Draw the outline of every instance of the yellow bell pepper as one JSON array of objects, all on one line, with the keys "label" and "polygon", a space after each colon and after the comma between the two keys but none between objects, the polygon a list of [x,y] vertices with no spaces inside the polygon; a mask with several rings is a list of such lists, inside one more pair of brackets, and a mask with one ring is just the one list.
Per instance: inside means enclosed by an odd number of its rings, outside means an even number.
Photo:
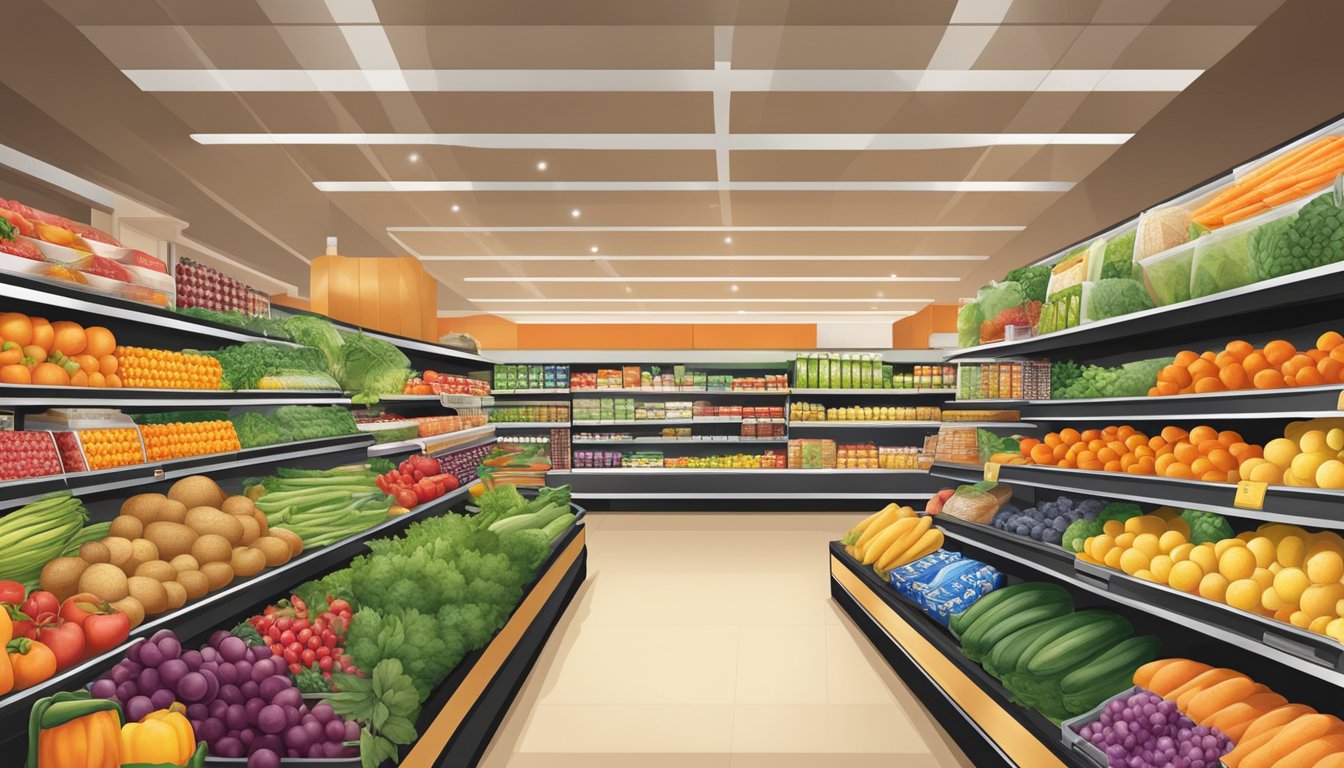
[{"label": "yellow bell pepper", "polygon": [[135,763],[184,765],[191,757],[196,747],[196,741],[191,724],[182,713],[165,709],[150,713],[139,723],[128,723],[122,727],[120,737],[122,763]]}]

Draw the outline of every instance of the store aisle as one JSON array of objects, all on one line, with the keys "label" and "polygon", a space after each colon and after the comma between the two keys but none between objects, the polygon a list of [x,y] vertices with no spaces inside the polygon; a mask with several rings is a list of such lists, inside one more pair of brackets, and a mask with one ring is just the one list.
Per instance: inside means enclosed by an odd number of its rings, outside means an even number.
[{"label": "store aisle", "polygon": [[897,764],[909,768],[971,766],[829,597],[825,543],[859,514],[590,514],[588,524],[589,578],[552,637],[481,764],[487,768],[630,767],[636,766],[721,768],[819,766],[846,768]]}]

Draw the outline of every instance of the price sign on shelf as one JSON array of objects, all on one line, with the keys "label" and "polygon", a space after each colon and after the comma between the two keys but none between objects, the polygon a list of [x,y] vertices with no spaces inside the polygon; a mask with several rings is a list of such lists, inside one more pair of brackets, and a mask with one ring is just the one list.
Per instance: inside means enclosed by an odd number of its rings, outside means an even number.
[{"label": "price sign on shelf", "polygon": [[1243,480],[1238,483],[1234,500],[1234,507],[1244,509],[1259,510],[1263,508],[1264,499],[1267,491],[1268,483],[1263,482]]},{"label": "price sign on shelf", "polygon": [[988,482],[998,482],[1000,469],[1001,465],[996,462],[986,462],[983,469],[984,471],[983,479]]}]

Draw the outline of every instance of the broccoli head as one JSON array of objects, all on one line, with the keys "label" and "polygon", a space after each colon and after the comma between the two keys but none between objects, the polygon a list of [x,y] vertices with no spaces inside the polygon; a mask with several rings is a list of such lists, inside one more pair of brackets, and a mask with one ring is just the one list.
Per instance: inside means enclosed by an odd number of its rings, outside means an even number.
[{"label": "broccoli head", "polygon": [[1092,520],[1080,519],[1070,524],[1063,534],[1061,541],[1061,547],[1076,553],[1082,552],[1086,539],[1103,534],[1104,521],[1097,519]]},{"label": "broccoli head", "polygon": [[1133,517],[1137,517],[1143,515],[1141,510],[1137,505],[1130,503],[1114,502],[1106,505],[1096,519],[1098,523],[1103,524],[1108,521],[1113,520],[1117,520],[1123,522]]},{"label": "broccoli head", "polygon": [[1296,214],[1268,222],[1250,233],[1249,247],[1255,279],[1261,281],[1344,260],[1344,210],[1337,206],[1332,194],[1324,194],[1311,201]]},{"label": "broccoli head", "polygon": [[1190,542],[1196,545],[1235,537],[1235,532],[1224,516],[1216,513],[1201,510],[1185,509],[1180,516],[1190,529]]}]

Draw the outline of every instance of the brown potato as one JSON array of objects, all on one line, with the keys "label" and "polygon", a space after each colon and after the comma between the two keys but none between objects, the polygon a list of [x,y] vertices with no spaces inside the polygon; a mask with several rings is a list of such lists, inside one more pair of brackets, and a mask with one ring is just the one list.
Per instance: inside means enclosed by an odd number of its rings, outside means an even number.
[{"label": "brown potato", "polygon": [[236,576],[246,578],[261,572],[266,566],[266,557],[261,551],[250,548],[244,548],[232,554],[230,564]]},{"label": "brown potato", "polygon": [[113,520],[109,529],[109,535],[124,538],[129,540],[142,537],[144,528],[144,523],[138,518],[128,515],[120,515]]},{"label": "brown potato", "polygon": [[120,509],[120,514],[136,518],[146,525],[159,520],[159,513],[162,502],[166,501],[167,497],[162,494],[154,493],[135,494],[125,500]]},{"label": "brown potato", "polygon": [[40,588],[52,593],[62,602],[79,591],[79,583],[81,575],[88,568],[88,563],[80,557],[60,557],[50,561],[43,567],[40,577]]},{"label": "brown potato", "polygon": [[140,564],[135,570],[133,575],[136,577],[149,577],[161,582],[170,581],[176,578],[177,570],[168,562],[161,560],[151,560]]},{"label": "brown potato", "polygon": [[111,553],[107,546],[100,541],[94,541],[83,544],[78,551],[79,557],[87,563],[91,564],[98,563],[108,563],[111,559]]},{"label": "brown potato", "polygon": [[158,547],[153,543],[145,538],[132,540],[132,555],[121,566],[128,576],[134,574],[137,568],[143,563],[159,559]]},{"label": "brown potato", "polygon": [[128,579],[128,589],[129,595],[141,603],[147,616],[156,615],[168,610],[168,596],[161,582],[154,578],[139,576],[133,576]]},{"label": "brown potato", "polygon": [[183,523],[185,519],[187,508],[182,502],[171,499],[167,499],[160,505],[158,520],[164,522]]},{"label": "brown potato", "polygon": [[146,614],[143,606],[136,598],[128,596],[120,600],[110,602],[111,606],[126,614],[130,622],[131,628],[133,629],[143,623]]},{"label": "brown potato", "polygon": [[290,545],[291,557],[296,556],[302,552],[304,547],[304,543],[298,535],[287,529],[278,527],[270,529],[270,535],[280,538]]},{"label": "brown potato", "polygon": [[175,580],[161,582],[168,599],[168,610],[175,610],[181,608],[185,603],[187,599],[187,594],[184,586]]},{"label": "brown potato", "polygon": [[206,507],[197,507],[188,510],[185,523],[200,535],[211,534],[216,534],[228,539],[231,545],[240,545],[244,532],[242,525],[237,516],[225,514],[217,509]]},{"label": "brown potato", "polygon": [[291,559],[289,544],[284,540],[275,536],[262,536],[255,540],[251,545],[265,556],[267,566],[272,567],[282,565]]},{"label": "brown potato", "polygon": [[161,521],[148,524],[145,529],[144,538],[154,543],[158,552],[158,557],[170,560],[178,555],[190,553],[197,536],[196,532],[188,526],[178,523]]},{"label": "brown potato", "polygon": [[213,480],[203,475],[195,475],[178,480],[169,490],[167,497],[182,503],[189,509],[202,506],[218,508],[225,498],[225,494]]},{"label": "brown potato", "polygon": [[238,515],[233,517],[243,527],[243,533],[239,543],[245,546],[250,545],[261,536],[260,527],[252,515]]},{"label": "brown potato", "polygon": [[110,536],[102,540],[102,544],[108,548],[110,555],[109,563],[119,567],[127,561],[132,556],[132,551],[131,540],[119,537]]},{"label": "brown potato", "polygon": [[88,566],[81,574],[78,581],[78,591],[92,593],[105,600],[116,602],[128,596],[128,580],[124,572],[118,567],[109,563],[99,563]]},{"label": "brown potato", "polygon": [[176,571],[195,570],[199,570],[199,563],[191,554],[184,554],[173,558],[170,563]]},{"label": "brown potato", "polygon": [[208,562],[201,566],[201,573],[205,574],[209,582],[211,591],[225,587],[233,580],[234,576],[232,568],[228,562]]},{"label": "brown potato", "polygon": [[227,539],[216,534],[207,534],[198,538],[192,547],[192,556],[202,565],[212,562],[226,562],[231,558],[232,548]]},{"label": "brown potato", "polygon": [[256,510],[253,501],[245,496],[239,495],[227,497],[219,508],[222,512],[233,515],[246,516],[251,516]]},{"label": "brown potato", "polygon": [[184,570],[178,572],[176,580],[186,591],[188,601],[197,599],[210,592],[210,580],[201,570]]}]

